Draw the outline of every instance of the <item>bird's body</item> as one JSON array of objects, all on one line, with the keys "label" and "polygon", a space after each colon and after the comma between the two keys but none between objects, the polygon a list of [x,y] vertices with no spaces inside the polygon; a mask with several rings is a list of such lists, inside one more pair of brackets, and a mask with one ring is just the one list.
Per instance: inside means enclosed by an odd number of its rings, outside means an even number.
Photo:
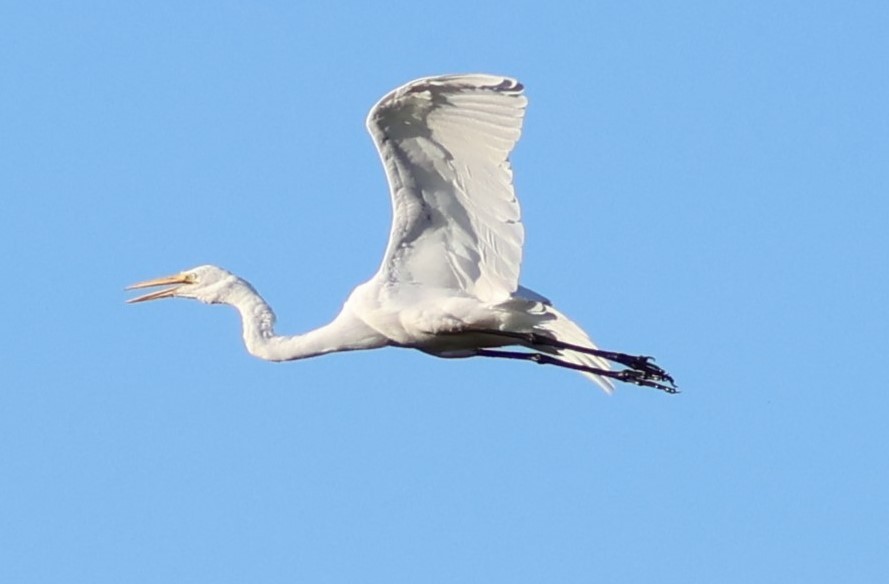
[{"label": "bird's body", "polygon": [[[371,110],[367,123],[387,173],[393,203],[393,224],[383,261],[375,276],[355,288],[333,322],[303,335],[281,337],[274,332],[274,312],[248,282],[216,266],[201,266],[173,276],[136,284],[133,289],[168,284],[176,285],[132,300],[139,301],[175,296],[234,305],[242,315],[244,342],[250,354],[272,361],[286,361],[334,352],[395,346],[414,348],[439,357],[485,356],[532,360],[576,369],[610,392],[612,378],[675,392],[671,378],[645,358],[598,350],[579,326],[552,307],[548,299],[518,285],[524,236],[508,156],[519,137],[526,103],[521,84],[511,79],[486,75],[455,75],[416,80],[388,94]],[[498,349],[512,344],[531,351],[502,351]],[[612,372],[609,360],[628,368]]]}]

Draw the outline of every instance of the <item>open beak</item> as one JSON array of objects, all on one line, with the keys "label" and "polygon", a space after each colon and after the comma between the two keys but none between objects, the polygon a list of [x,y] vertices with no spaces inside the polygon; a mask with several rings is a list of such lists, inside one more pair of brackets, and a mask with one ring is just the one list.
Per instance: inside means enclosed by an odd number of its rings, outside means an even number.
[{"label": "open beak", "polygon": [[174,285],[174,286],[155,291],[127,300],[127,303],[135,303],[170,297],[174,296],[176,291],[181,285],[193,283],[193,278],[187,274],[175,274],[177,275],[168,276],[136,283],[127,287],[126,290],[131,290],[162,286]]}]

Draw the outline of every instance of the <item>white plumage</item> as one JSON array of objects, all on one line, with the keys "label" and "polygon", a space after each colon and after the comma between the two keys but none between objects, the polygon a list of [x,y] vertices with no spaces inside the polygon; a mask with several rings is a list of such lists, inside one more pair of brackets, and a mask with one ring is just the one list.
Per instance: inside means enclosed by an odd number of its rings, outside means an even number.
[{"label": "white plumage", "polygon": [[522,86],[513,80],[483,75],[470,75],[418,80],[387,95],[373,108],[366,121],[387,172],[395,214],[391,234],[379,276],[389,280],[432,287],[461,290],[486,303],[506,300],[517,289],[524,234],[519,208],[512,186],[512,174],[507,158],[519,138],[527,99],[522,95]]},{"label": "white plumage", "polygon": [[[388,244],[378,273],[351,293],[340,313],[330,324],[300,336],[275,335],[273,311],[246,281],[216,266],[202,266],[171,276],[134,284],[131,288],[174,285],[131,300],[135,302],[177,296],[236,306],[242,316],[245,344],[251,353],[263,359],[278,361],[300,359],[331,352],[395,346],[415,348],[440,357],[482,356],[529,360],[576,369],[608,391],[612,390],[611,378],[675,392],[671,377],[646,358],[598,350],[581,328],[554,308],[545,297],[518,285],[524,235],[508,157],[520,136],[527,101],[521,84],[510,78],[473,74],[423,78],[405,85],[384,96],[372,109],[366,121],[388,176],[394,216]],[[609,368],[609,360],[627,368],[615,372]],[[510,344],[524,349],[517,351],[499,350]]]}]

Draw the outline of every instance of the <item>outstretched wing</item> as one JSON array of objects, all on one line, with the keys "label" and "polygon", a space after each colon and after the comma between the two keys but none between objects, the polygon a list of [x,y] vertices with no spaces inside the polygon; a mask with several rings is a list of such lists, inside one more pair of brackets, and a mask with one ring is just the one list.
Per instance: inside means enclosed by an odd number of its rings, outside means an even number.
[{"label": "outstretched wing", "polygon": [[508,155],[519,138],[526,104],[522,85],[513,79],[477,74],[423,78],[407,84],[384,96],[370,112],[366,123],[378,149],[388,177],[394,213],[390,238],[378,277],[404,285],[418,285],[460,290],[487,302],[500,302],[517,290],[524,235],[519,206],[514,193]]}]

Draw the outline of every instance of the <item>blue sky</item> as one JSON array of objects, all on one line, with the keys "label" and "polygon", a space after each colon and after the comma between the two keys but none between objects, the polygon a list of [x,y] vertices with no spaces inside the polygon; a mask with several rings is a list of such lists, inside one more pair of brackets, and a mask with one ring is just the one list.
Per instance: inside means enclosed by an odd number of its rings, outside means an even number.
[{"label": "blue sky", "polygon": [[[889,76],[889,8],[882,2],[455,2],[427,3],[247,3],[6,2],[0,8],[0,149],[2,317],[0,388],[0,582],[778,582],[879,581],[889,573],[886,353],[889,339]],[[684,389],[679,397],[625,385],[610,398],[575,373],[516,362],[446,361],[395,348],[277,365],[254,360],[242,348],[233,311],[179,300],[127,306],[124,285],[204,263],[218,263],[248,278],[278,311],[280,333],[299,333],[331,319],[352,287],[375,272],[387,238],[390,212],[384,175],[362,123],[377,98],[404,81],[431,74],[477,71],[514,75],[525,84],[530,102],[523,138],[512,158],[528,234],[522,283],[549,296],[605,348],[656,355]]]}]

